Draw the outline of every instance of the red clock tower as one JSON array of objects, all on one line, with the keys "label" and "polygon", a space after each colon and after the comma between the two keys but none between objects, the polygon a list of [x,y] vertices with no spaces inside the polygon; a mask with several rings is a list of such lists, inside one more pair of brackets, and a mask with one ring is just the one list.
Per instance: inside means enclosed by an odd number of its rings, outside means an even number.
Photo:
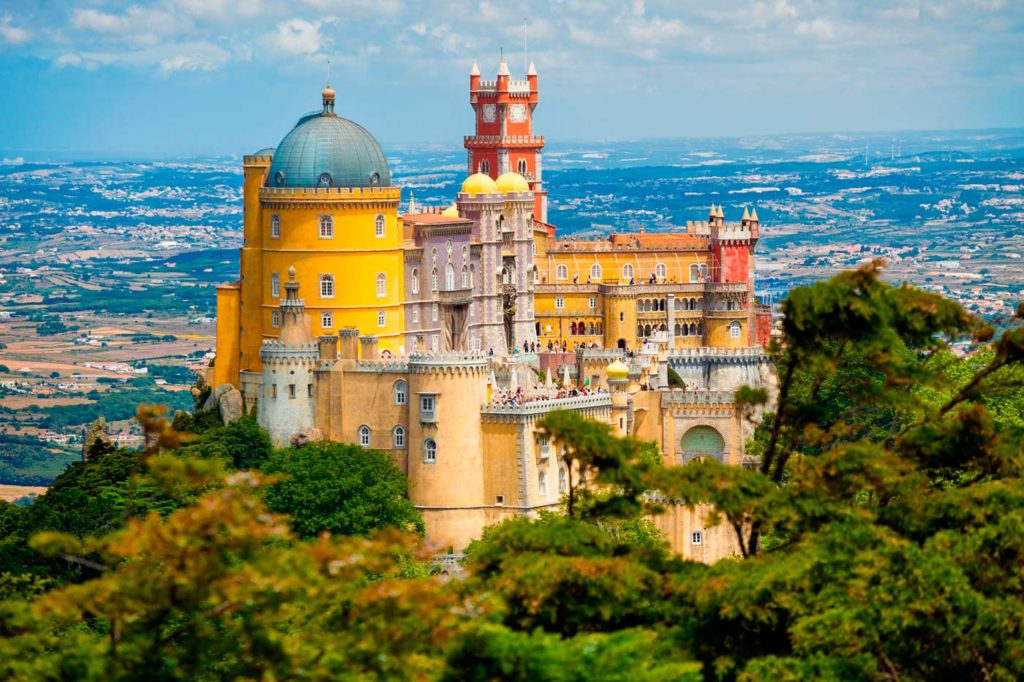
[{"label": "red clock tower", "polygon": [[525,80],[512,80],[506,61],[502,61],[495,81],[481,81],[479,67],[474,63],[470,76],[470,102],[475,114],[475,134],[464,138],[467,155],[468,173],[482,172],[496,179],[500,175],[510,171],[518,173],[526,178],[535,196],[534,219],[547,223],[547,194],[542,185],[541,151],[544,145],[544,138],[533,134],[533,116],[538,100],[537,73],[532,61],[527,71]]}]

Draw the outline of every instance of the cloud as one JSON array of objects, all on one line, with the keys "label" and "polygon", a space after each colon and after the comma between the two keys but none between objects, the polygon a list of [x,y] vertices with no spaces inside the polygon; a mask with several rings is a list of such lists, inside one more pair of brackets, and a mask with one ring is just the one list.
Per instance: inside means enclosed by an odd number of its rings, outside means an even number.
[{"label": "cloud", "polygon": [[170,73],[182,71],[214,71],[222,67],[229,59],[229,53],[215,45],[207,44],[178,45],[179,50],[173,55],[160,60],[159,65],[161,70],[166,73]]},{"label": "cloud", "polygon": [[795,33],[799,36],[809,37],[824,41],[831,40],[835,34],[834,24],[830,20],[819,17],[812,20],[798,23],[795,29]]},{"label": "cloud", "polygon": [[297,18],[282,22],[278,25],[271,37],[271,43],[284,53],[299,55],[308,55],[317,53],[320,49],[322,40],[320,29],[322,25],[321,21],[308,21]]},{"label": "cloud", "polygon": [[107,13],[91,8],[75,8],[71,16],[71,24],[73,28],[94,33],[101,34],[133,43],[156,43],[160,38],[179,34],[189,28],[187,22],[175,15],[160,9],[154,9],[137,6],[132,6],[120,14]]},{"label": "cloud", "polygon": [[230,54],[219,46],[205,42],[183,42],[165,45],[151,46],[136,50],[80,51],[70,51],[59,54],[53,61],[55,66],[61,68],[78,68],[88,70],[93,70],[106,66],[139,67],[156,67],[161,74],[168,75],[178,72],[203,71],[212,71],[220,69],[230,59]]},{"label": "cloud", "polygon": [[14,45],[18,45],[27,42],[32,35],[25,29],[12,25],[12,20],[9,15],[5,15],[0,20],[0,38],[9,43]]}]

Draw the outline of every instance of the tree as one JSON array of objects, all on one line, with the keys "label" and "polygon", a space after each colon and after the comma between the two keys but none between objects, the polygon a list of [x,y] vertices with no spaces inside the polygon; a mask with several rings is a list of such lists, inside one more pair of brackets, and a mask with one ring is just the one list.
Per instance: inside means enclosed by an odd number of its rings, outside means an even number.
[{"label": "tree", "polygon": [[382,528],[393,527],[423,535],[424,528],[422,518],[407,497],[407,480],[388,455],[382,452],[339,443],[312,443],[302,447],[276,450],[263,464],[261,470],[268,474],[281,474],[283,479],[267,490],[267,503],[274,511],[290,515],[294,532],[303,537],[314,537],[323,531],[340,535],[365,535]]}]

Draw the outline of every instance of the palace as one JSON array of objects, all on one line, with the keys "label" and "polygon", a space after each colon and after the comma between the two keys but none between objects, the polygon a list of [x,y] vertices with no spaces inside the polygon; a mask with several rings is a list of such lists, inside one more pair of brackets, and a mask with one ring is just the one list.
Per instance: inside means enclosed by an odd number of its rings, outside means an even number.
[{"label": "palace", "polygon": [[[532,63],[523,80],[514,80],[503,61],[494,81],[483,81],[475,63],[468,82],[476,134],[466,137],[467,175],[452,205],[400,211],[401,198],[380,145],[367,130],[335,113],[335,91],[328,85],[322,92],[322,109],[303,116],[277,146],[244,157],[244,231],[240,280],[217,289],[217,349],[208,377],[211,384],[236,386],[277,445],[326,438],[388,451],[410,480],[410,497],[425,518],[428,540],[457,553],[489,523],[556,507],[573,474],[535,426],[551,410],[570,409],[610,424],[617,433],[657,441],[667,465],[683,465],[700,456],[744,466],[743,442],[748,428],[732,401],[738,385],[770,386],[775,376],[762,348],[770,335],[771,311],[756,301],[753,290],[754,250],[760,230],[757,212],[745,209],[739,223],[727,223],[721,205],[674,234],[613,234],[597,241],[559,237],[548,219],[541,159],[545,138],[533,134],[533,116],[538,103],[538,75]],[[709,561],[735,552],[731,531],[706,524],[707,510],[674,507],[655,520],[678,553]]]}]

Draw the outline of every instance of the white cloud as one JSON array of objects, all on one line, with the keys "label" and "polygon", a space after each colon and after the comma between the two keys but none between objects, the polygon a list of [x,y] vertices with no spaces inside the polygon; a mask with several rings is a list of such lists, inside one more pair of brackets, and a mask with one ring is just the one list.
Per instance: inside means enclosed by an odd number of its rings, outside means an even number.
[{"label": "white cloud", "polygon": [[219,69],[228,61],[230,54],[216,45],[204,42],[182,42],[130,50],[91,51],[63,52],[53,60],[54,65],[61,68],[77,68],[92,70],[105,66],[156,67],[160,73],[167,75],[177,72],[198,71],[211,71]]},{"label": "white cloud", "polygon": [[795,29],[796,35],[823,40],[831,40],[835,34],[834,24],[830,20],[819,17],[812,20],[798,23]]},{"label": "white cloud", "polygon": [[213,71],[218,69],[226,63],[229,57],[229,53],[214,45],[204,44],[192,44],[188,45],[175,46],[180,50],[173,55],[160,60],[159,65],[161,70],[166,73],[170,73],[182,71]]},{"label": "white cloud", "polygon": [[123,14],[112,14],[89,8],[77,8],[72,12],[71,21],[72,28],[110,36],[134,43],[153,43],[164,37],[178,34],[188,29],[187,22],[175,15],[160,9],[154,9],[131,5]]},{"label": "white cloud", "polygon": [[19,45],[29,40],[31,34],[25,29],[12,25],[12,20],[9,15],[5,15],[0,20],[0,36],[5,41],[14,45]]},{"label": "white cloud", "polygon": [[322,39],[320,31],[322,21],[316,21],[312,22],[297,18],[279,23],[270,40],[278,49],[289,54],[304,55],[314,54],[320,50]]}]

